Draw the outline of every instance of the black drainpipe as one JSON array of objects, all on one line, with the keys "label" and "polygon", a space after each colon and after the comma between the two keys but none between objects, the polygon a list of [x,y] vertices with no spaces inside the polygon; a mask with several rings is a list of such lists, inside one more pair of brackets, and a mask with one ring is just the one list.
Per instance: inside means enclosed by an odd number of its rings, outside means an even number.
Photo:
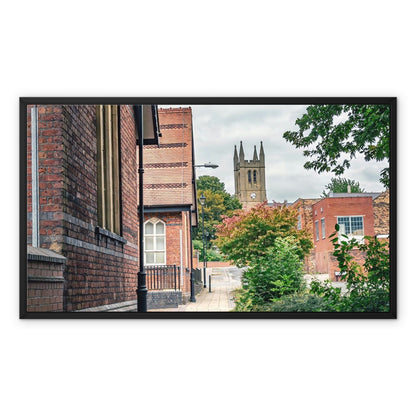
[{"label": "black drainpipe", "polygon": [[195,293],[195,285],[193,267],[193,254],[192,233],[192,205],[189,209],[189,225],[190,253],[190,302],[196,302]]}]

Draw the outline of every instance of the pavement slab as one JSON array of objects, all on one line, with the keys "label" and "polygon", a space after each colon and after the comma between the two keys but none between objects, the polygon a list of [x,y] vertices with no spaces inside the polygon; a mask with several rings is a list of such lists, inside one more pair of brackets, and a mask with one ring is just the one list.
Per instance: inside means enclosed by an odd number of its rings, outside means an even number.
[{"label": "pavement slab", "polygon": [[[200,293],[196,297],[196,302],[190,302],[177,308],[150,310],[147,312],[226,312],[230,311],[234,308],[233,291],[241,286],[241,277],[242,271],[236,267],[216,267],[214,268],[207,268],[206,277],[207,275],[207,287],[202,289]],[[209,290],[209,277],[211,274],[211,293]]]}]

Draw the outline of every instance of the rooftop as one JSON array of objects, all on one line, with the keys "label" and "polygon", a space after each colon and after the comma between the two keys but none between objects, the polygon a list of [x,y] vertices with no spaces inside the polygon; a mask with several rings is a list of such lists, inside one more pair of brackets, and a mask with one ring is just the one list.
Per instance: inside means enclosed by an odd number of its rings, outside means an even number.
[{"label": "rooftop", "polygon": [[336,193],[330,192],[329,194],[329,198],[333,198],[358,197],[371,197],[374,199],[378,197],[381,193],[382,192],[374,192],[354,193]]}]

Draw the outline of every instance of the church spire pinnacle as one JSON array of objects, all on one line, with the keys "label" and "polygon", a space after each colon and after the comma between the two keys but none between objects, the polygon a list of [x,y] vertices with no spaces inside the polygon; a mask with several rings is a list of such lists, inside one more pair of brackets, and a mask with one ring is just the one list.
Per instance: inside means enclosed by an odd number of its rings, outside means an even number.
[{"label": "church spire pinnacle", "polygon": [[234,147],[234,170],[236,170],[238,162],[239,162],[237,150],[236,144]]},{"label": "church spire pinnacle", "polygon": [[260,153],[260,162],[264,163],[263,164],[263,166],[265,162],[265,158],[263,146],[263,142],[261,140]]},{"label": "church spire pinnacle", "polygon": [[259,160],[257,154],[256,145],[254,145],[254,150],[253,161],[257,161]]},{"label": "church spire pinnacle", "polygon": [[242,141],[240,141],[240,147],[239,154],[240,164],[243,160],[244,162],[244,152],[243,148]]}]

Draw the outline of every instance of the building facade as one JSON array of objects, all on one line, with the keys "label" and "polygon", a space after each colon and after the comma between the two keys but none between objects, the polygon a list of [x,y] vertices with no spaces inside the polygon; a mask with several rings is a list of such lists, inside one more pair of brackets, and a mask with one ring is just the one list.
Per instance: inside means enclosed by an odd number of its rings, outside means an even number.
[{"label": "building facade", "polygon": [[[292,208],[297,210],[298,214],[298,218],[297,229],[304,229],[312,239],[313,231],[313,205],[319,201],[319,198],[313,199],[306,199],[298,198],[292,205],[291,203]],[[314,252],[312,251],[309,255],[305,257],[304,261],[305,267],[305,273],[311,274],[315,272],[316,268],[316,264]]]},{"label": "building facade", "polygon": [[[27,225],[28,247],[28,312],[61,311],[69,312],[134,302],[136,298],[138,263],[138,240],[136,139],[137,127],[132,107],[128,105],[40,105],[34,111],[30,105],[27,112],[28,164],[28,193],[27,197],[28,211]],[[32,176],[32,156],[37,167]],[[32,144],[35,140],[37,149],[32,152]],[[53,297],[49,302],[44,300]]]},{"label": "building facade", "polygon": [[154,274],[166,275],[165,280],[169,280],[166,289],[172,289],[172,284],[181,287],[183,301],[189,300],[191,288],[191,273],[194,266],[192,262],[192,249],[191,228],[197,225],[193,130],[192,119],[192,109],[188,108],[160,108],[158,112],[159,118],[161,137],[158,145],[146,146],[144,153],[144,195],[145,217],[145,263],[148,274],[147,280],[149,289],[154,288]]}]

